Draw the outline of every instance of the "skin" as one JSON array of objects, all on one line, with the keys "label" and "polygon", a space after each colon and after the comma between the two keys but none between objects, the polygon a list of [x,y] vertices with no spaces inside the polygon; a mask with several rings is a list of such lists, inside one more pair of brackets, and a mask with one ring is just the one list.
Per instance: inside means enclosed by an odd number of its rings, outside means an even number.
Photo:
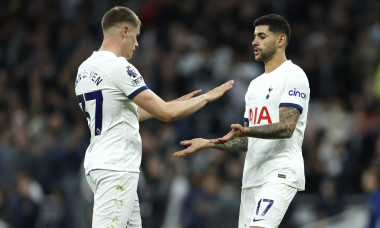
[{"label": "skin", "polygon": [[[292,137],[294,131],[301,113],[298,109],[291,107],[281,107],[279,110],[279,121],[280,122],[261,126],[249,127],[246,122],[244,127],[239,124],[232,124],[230,132],[221,138],[208,140],[201,138],[195,138],[195,139],[183,141],[179,144],[188,146],[188,147],[180,151],[174,153],[174,156],[186,156],[203,149],[212,148],[218,149],[231,152],[246,152],[248,147],[248,137],[251,137],[267,139],[282,139]],[[286,61],[285,49],[287,44],[287,38],[285,34],[276,34],[270,31],[268,25],[260,25],[255,27],[254,38],[252,44],[256,61],[264,61],[265,73],[270,73]],[[252,226],[249,228],[260,228],[262,227]]]},{"label": "skin", "polygon": [[135,50],[139,45],[137,39],[140,34],[140,26],[136,27],[129,23],[120,23],[116,25],[107,29],[107,30],[103,31],[104,37],[102,44],[99,51],[109,51],[113,53],[118,57],[122,56],[128,60],[131,59],[133,54]]},{"label": "skin", "polygon": [[[141,92],[132,99],[139,107],[139,120],[140,122],[154,117],[164,122],[168,122],[186,117],[197,111],[206,104],[215,100],[222,96],[225,92],[232,88],[235,81],[231,80],[204,94],[194,97],[202,91],[197,90],[183,96],[182,97],[171,102],[165,102],[151,90],[147,89]],[[119,23],[103,31],[104,39],[100,48],[99,51],[109,51],[113,53],[118,57],[123,57],[128,60],[132,58],[134,52],[139,45],[137,39],[137,38],[140,33],[140,26],[135,27],[131,23],[125,22],[127,23]]]},{"label": "skin", "polygon": [[[149,119],[154,118],[154,116],[150,113],[141,108],[138,109],[139,117],[139,122],[142,122]],[[200,90],[193,91],[176,99],[170,102],[174,102],[185,101],[189,99],[202,92],[201,88]]]}]

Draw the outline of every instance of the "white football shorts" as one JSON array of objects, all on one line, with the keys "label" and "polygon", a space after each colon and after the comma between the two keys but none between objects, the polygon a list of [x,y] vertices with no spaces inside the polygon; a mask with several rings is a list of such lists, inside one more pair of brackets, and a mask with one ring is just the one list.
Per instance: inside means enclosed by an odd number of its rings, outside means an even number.
[{"label": "white football shorts", "polygon": [[137,189],[139,173],[123,172],[107,170],[91,170],[87,176],[86,174],[87,181],[94,194],[94,202],[92,224],[92,228],[140,228],[142,227]]},{"label": "white football shorts", "polygon": [[255,226],[269,228],[277,228],[281,222],[290,204],[297,192],[297,189],[289,186],[282,183],[268,183],[257,187],[243,188],[241,194],[241,201],[239,217],[239,228],[247,228],[251,226]]}]

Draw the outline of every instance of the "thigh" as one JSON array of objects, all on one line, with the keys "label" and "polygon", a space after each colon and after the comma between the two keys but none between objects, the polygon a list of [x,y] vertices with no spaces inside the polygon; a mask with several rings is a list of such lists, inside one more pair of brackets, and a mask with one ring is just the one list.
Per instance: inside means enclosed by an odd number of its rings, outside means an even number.
[{"label": "thigh", "polygon": [[137,193],[138,173],[119,172],[104,170],[95,170],[90,172],[90,178],[94,184],[94,202],[92,226],[94,228],[115,227],[113,228],[137,227],[141,227],[141,222],[138,198]]},{"label": "thigh", "polygon": [[245,228],[249,227],[250,221],[255,208],[256,203],[255,202],[255,195],[254,193],[257,188],[253,187],[249,188],[243,188],[241,191],[241,199],[239,215],[239,223],[238,227],[241,228]]},{"label": "thigh", "polygon": [[278,227],[284,217],[285,213],[294,197],[297,192],[297,189],[281,183],[268,183],[256,188],[247,189],[244,198],[248,200],[243,204],[249,204],[243,207],[245,220],[244,222],[248,225],[245,227],[255,226],[259,227],[274,228]]},{"label": "thigh", "polygon": [[134,204],[133,208],[132,213],[127,223],[127,224],[126,228],[140,228],[142,227],[141,216],[139,202],[139,200],[136,193],[135,203]]}]

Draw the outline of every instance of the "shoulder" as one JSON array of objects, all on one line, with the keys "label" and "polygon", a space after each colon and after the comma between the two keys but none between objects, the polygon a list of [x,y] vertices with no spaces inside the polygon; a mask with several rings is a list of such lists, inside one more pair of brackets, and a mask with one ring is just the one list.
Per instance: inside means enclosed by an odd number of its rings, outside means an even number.
[{"label": "shoulder", "polygon": [[297,80],[302,81],[308,83],[308,79],[306,74],[302,68],[295,64],[290,61],[289,61],[287,69],[288,74],[288,79],[292,80]]},{"label": "shoulder", "polygon": [[140,75],[139,71],[130,63],[124,58],[123,57],[119,57],[117,58],[116,59],[113,68],[113,72],[118,74],[121,75],[130,76],[128,77],[135,78],[140,76]]},{"label": "shoulder", "polygon": [[94,57],[95,56],[94,52],[93,54],[83,61],[78,68],[79,69],[86,68],[92,65],[97,65],[97,63]]},{"label": "shoulder", "polygon": [[290,70],[290,72],[294,73],[292,74],[302,75],[306,77],[306,75],[303,69],[289,60],[288,66],[288,70]]},{"label": "shoulder", "polygon": [[87,67],[89,60],[88,59],[86,60],[80,64],[79,68],[78,66],[78,71],[80,71],[85,68]]}]

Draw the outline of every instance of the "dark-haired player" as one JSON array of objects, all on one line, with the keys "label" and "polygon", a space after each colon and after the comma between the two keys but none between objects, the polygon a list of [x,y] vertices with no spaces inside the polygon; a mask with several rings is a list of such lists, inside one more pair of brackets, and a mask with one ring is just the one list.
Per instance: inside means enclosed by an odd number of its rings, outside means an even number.
[{"label": "dark-haired player", "polygon": [[245,97],[246,107],[244,117],[244,127],[239,124],[231,124],[232,130],[222,138],[211,140],[199,138],[181,142],[182,145],[190,145],[189,147],[174,154],[176,156],[184,156],[205,148],[213,148],[233,152],[247,152],[245,160],[243,175],[239,221],[239,228],[244,228],[248,227],[255,228],[261,227],[272,228],[278,227],[289,205],[297,191],[304,190],[305,186],[304,167],[301,146],[303,141],[307,118],[310,93],[308,80],[303,70],[286,58],[285,50],[290,38],[290,26],[286,19],[280,15],[270,14],[256,19],[254,23],[255,29],[252,45],[254,50],[255,60],[264,62],[265,72],[260,76],[251,81]]}]

